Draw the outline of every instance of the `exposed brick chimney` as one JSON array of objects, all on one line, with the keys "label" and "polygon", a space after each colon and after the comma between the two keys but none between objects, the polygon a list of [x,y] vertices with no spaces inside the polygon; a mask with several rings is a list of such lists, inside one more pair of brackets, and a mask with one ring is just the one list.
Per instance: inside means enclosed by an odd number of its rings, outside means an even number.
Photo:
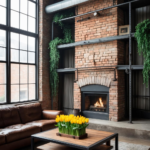
[{"label": "exposed brick chimney", "polygon": [[[113,36],[118,36],[118,26],[124,24],[124,15],[122,11],[118,8],[114,8],[100,11],[98,16],[94,17],[93,13],[88,15],[83,16],[83,19],[89,17],[91,18],[84,21],[76,22],[81,19],[80,17],[76,18],[75,23],[75,42],[80,41],[106,37]],[[117,81],[113,81],[114,77],[114,71],[108,70],[104,70],[86,72],[86,71],[78,72],[78,82],[74,83],[74,109],[81,109],[81,93],[79,83],[81,80],[93,77],[96,78],[106,78],[110,80],[109,99],[109,119],[113,121],[118,121],[124,118],[125,110],[125,88],[124,71],[116,71]],[[99,66],[112,66],[124,64],[124,42],[115,40],[115,41],[88,45],[80,46],[75,47],[75,68]],[[79,14],[85,13],[91,11],[93,11],[97,9],[101,9],[113,5],[113,0],[92,0],[84,4],[78,6],[76,13]],[[120,3],[117,0],[116,3]],[[86,81],[85,83],[84,85],[86,85]],[[99,83],[94,83],[97,84]]]}]

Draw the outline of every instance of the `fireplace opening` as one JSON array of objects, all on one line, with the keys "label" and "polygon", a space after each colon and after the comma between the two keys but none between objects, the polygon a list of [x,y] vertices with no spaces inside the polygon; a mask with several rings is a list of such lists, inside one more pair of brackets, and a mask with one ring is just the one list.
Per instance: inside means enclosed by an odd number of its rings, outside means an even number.
[{"label": "fireplace opening", "polygon": [[88,85],[81,88],[82,97],[81,98],[81,113],[86,117],[91,118],[95,118],[100,119],[109,120],[109,88],[105,86],[101,85]]},{"label": "fireplace opening", "polygon": [[106,112],[107,110],[107,95],[103,95],[101,94],[99,95],[94,95],[86,96],[85,99],[85,110],[93,111],[98,112]]}]

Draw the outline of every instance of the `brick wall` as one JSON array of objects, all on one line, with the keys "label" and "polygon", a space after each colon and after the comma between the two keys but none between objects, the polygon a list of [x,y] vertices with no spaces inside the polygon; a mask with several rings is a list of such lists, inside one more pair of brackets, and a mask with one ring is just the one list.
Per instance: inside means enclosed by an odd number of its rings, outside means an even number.
[{"label": "brick wall", "polygon": [[[39,99],[42,105],[43,109],[51,109],[51,104],[50,87],[50,83],[49,78],[50,80],[49,71],[49,52],[48,45],[51,40],[51,27],[53,16],[52,14],[46,14],[45,12],[45,8],[48,4],[49,5],[53,3],[55,3],[59,0],[39,0],[39,37]],[[56,98],[52,101],[54,102],[53,107],[53,109],[58,109],[58,98]]]},{"label": "brick wall", "polygon": [[[77,20],[81,19],[80,17],[76,18],[75,23],[75,41],[89,40],[92,39],[113,36],[118,36],[118,26],[124,24],[124,15],[122,11],[117,8],[112,8],[98,13],[101,14],[97,17],[93,17],[93,13],[82,17],[85,18],[90,17],[91,19],[81,22],[77,22]],[[100,43],[88,45],[80,46],[75,47],[75,67],[78,68],[84,67],[101,66],[106,66],[119,65],[124,64],[124,43],[121,41],[112,41],[110,42]],[[80,79],[91,76],[106,77],[111,78],[111,84],[109,92],[110,93],[109,98],[109,107],[110,105],[109,112],[110,112],[109,119],[115,121],[121,120],[124,116],[125,98],[124,89],[125,85],[124,78],[124,71],[117,71],[117,81],[113,81],[114,77],[114,72],[112,71],[101,70],[98,72],[78,72],[78,79]],[[112,0],[91,0],[91,1],[81,5],[77,6],[76,14],[80,14],[114,5]],[[74,82],[74,108],[81,109],[81,92],[79,86]]]}]

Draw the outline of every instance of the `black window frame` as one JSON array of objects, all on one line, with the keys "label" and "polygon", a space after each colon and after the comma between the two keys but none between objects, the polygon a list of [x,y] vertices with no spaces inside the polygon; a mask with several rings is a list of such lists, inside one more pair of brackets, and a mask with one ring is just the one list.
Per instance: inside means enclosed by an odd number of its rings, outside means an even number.
[{"label": "black window frame", "polygon": [[[4,61],[0,60],[0,63],[5,63],[6,65],[6,84],[5,82],[6,88],[6,102],[4,103],[0,103],[0,105],[11,104],[21,103],[37,101],[39,100],[39,91],[38,93],[39,85],[39,0],[33,1],[35,0],[27,0],[36,4],[35,13],[36,17],[35,24],[35,33],[34,33],[27,31],[12,27],[11,26],[11,9],[10,4],[11,6],[11,0],[6,0],[6,25],[0,24],[0,30],[2,30],[6,31],[6,60]],[[21,101],[15,102],[11,102],[11,63],[16,64],[31,65],[35,65],[35,99],[33,100]],[[16,33],[20,35],[21,34],[32,37],[36,38],[35,39],[35,64],[30,63],[32,64],[28,63],[15,62],[11,62],[11,60],[10,53],[11,55],[10,40],[11,32]],[[19,15],[20,17],[20,12]],[[20,82],[19,85],[20,87]],[[19,98],[20,100],[20,95]],[[19,19],[20,21],[20,18]],[[28,24],[27,25],[28,27]],[[20,77],[20,74],[19,75]],[[19,89],[20,91],[20,88]]]}]

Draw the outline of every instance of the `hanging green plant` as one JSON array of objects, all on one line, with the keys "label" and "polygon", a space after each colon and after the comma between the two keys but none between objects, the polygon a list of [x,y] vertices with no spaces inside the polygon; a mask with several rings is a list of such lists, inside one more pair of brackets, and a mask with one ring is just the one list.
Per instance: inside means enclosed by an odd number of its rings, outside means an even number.
[{"label": "hanging green plant", "polygon": [[150,20],[148,20],[150,19],[146,20],[138,24],[136,27],[135,37],[137,41],[138,45],[138,51],[140,55],[142,52],[144,59],[144,64],[143,75],[144,85],[145,83],[148,88],[149,79],[150,75]]},{"label": "hanging green plant", "polygon": [[62,44],[70,43],[74,42],[72,35],[72,33],[71,26],[67,24],[63,23],[60,21],[59,20],[64,18],[73,16],[75,14],[69,10],[70,11],[60,12],[56,14],[55,15],[53,19],[53,22],[57,23],[62,29],[63,31],[64,37],[65,38],[61,39],[58,37],[57,37],[49,43],[50,55],[50,79],[51,93],[52,97],[55,96],[56,96],[58,87],[59,79],[59,77],[56,69],[58,68],[60,56],[58,51],[57,49],[57,45]]}]

